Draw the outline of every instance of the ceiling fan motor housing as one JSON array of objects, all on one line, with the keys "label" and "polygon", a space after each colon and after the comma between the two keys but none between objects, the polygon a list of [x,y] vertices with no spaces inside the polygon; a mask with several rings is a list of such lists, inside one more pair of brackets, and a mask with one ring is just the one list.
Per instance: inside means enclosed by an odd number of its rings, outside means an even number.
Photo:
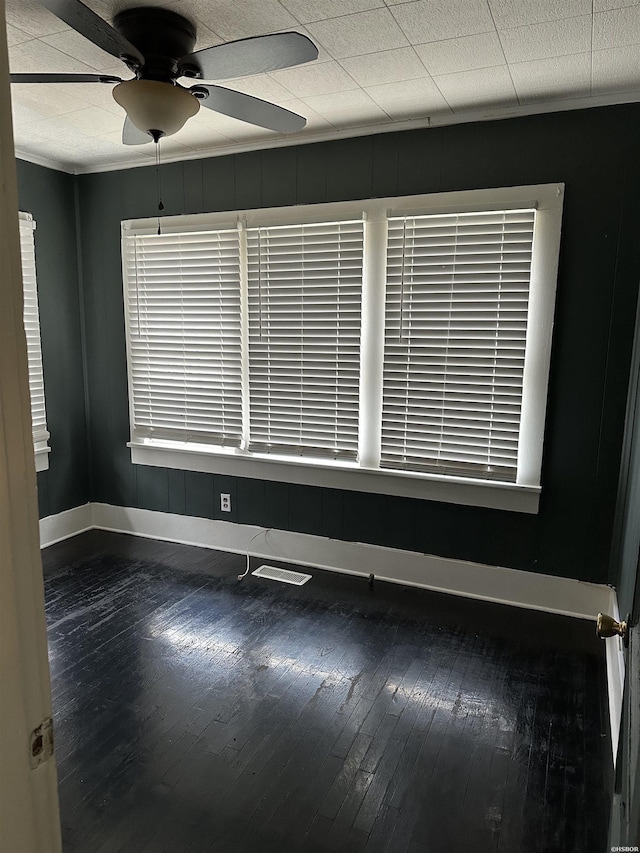
[{"label": "ceiling fan motor housing", "polygon": [[128,57],[123,57],[125,61],[140,79],[156,80],[162,82],[174,82],[179,72],[179,63],[182,58],[192,53],[196,42],[196,30],[193,24],[181,15],[166,9],[157,7],[139,7],[122,11],[116,15],[113,22],[115,29],[140,51],[145,58],[145,64],[141,67]]}]

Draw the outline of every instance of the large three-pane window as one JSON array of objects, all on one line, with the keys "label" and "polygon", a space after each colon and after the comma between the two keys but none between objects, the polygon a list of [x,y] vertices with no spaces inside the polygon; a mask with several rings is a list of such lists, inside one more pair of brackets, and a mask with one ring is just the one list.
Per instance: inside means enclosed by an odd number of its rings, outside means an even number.
[{"label": "large three-pane window", "polygon": [[[556,185],[500,190],[164,219],[160,234],[149,221],[123,222],[123,256],[130,391],[132,456],[138,462],[433,498],[444,487],[442,499],[535,511],[540,485],[541,454],[563,188]],[[481,486],[491,487],[484,497],[470,497]]]}]

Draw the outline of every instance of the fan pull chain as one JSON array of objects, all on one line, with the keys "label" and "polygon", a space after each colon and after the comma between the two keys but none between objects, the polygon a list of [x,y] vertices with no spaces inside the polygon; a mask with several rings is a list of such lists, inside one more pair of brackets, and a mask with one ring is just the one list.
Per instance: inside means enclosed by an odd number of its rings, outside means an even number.
[{"label": "fan pull chain", "polygon": [[[164,205],[162,199],[162,185],[160,167],[160,149],[159,138],[155,140],[156,146],[155,156],[156,162],[156,174],[158,198],[158,211],[161,212],[164,210]],[[158,216],[158,230],[156,234],[161,235],[161,227],[160,216]]]}]

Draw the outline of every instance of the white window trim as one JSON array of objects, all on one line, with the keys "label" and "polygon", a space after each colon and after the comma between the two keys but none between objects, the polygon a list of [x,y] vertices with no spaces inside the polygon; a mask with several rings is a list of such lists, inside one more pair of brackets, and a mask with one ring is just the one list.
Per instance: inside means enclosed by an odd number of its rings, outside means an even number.
[{"label": "white window trim", "polygon": [[34,450],[36,472],[41,472],[49,469],[49,455],[51,451],[51,447],[47,446],[46,447]]},{"label": "white window trim", "polygon": [[[368,233],[377,239],[365,241],[365,275],[362,310],[363,319],[360,421],[369,426],[360,435],[360,463],[330,463],[306,459],[293,459],[152,439],[137,439],[129,442],[132,463],[145,465],[407,497],[535,514],[538,510],[544,431],[564,189],[564,184],[550,184],[289,207],[168,217],[161,220],[164,233],[186,229],[234,227],[240,219],[249,226],[318,222],[364,216]],[[384,290],[386,261],[380,248],[385,245],[386,218],[391,215],[483,211],[525,207],[537,209],[531,279],[517,480],[516,484],[435,474],[391,471],[366,466],[377,456],[381,413],[381,379],[373,377],[381,372],[384,336],[378,333],[384,324]],[[156,218],[123,221],[121,233],[154,233],[158,226]]]},{"label": "white window trim", "polygon": [[[45,428],[44,432],[39,434],[38,440],[34,440],[34,455],[36,472],[40,472],[48,470],[49,466],[49,456],[51,449],[48,445],[49,432]],[[36,224],[31,214],[21,211],[18,215],[21,229],[26,225],[31,227],[34,232],[36,228]],[[37,274],[35,262],[35,252],[33,259],[34,272],[36,273],[36,284],[35,291],[36,301],[38,300],[37,285]],[[44,388],[44,379],[41,375],[42,384]],[[32,364],[29,363],[29,368],[31,372]],[[39,321],[39,305],[37,311]],[[22,261],[24,265],[24,258]],[[42,360],[40,354],[40,361]]]}]

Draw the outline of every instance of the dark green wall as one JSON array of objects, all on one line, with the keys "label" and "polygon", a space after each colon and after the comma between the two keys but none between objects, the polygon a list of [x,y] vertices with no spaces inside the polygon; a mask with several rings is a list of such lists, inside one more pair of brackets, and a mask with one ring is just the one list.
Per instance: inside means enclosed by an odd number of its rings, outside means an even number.
[{"label": "dark green wall", "polygon": [[[540,511],[537,516],[376,495],[133,466],[126,445],[129,433],[120,251],[120,220],[156,214],[156,175],[152,167],[76,177],[79,194],[92,457],[91,500],[274,527],[606,583],[616,493],[634,317],[640,274],[640,107],[631,105],[367,137],[165,165],[162,180],[166,215],[548,182],[566,182],[566,192]],[[233,513],[221,515],[218,495],[222,491],[232,494]]]},{"label": "dark green wall", "polygon": [[36,222],[35,241],[46,407],[51,449],[49,470],[38,474],[38,492],[40,516],[44,517],[88,502],[90,498],[87,455],[83,361],[80,318],[80,301],[77,264],[75,201],[75,177],[21,161],[17,161],[20,209],[32,214]]}]

